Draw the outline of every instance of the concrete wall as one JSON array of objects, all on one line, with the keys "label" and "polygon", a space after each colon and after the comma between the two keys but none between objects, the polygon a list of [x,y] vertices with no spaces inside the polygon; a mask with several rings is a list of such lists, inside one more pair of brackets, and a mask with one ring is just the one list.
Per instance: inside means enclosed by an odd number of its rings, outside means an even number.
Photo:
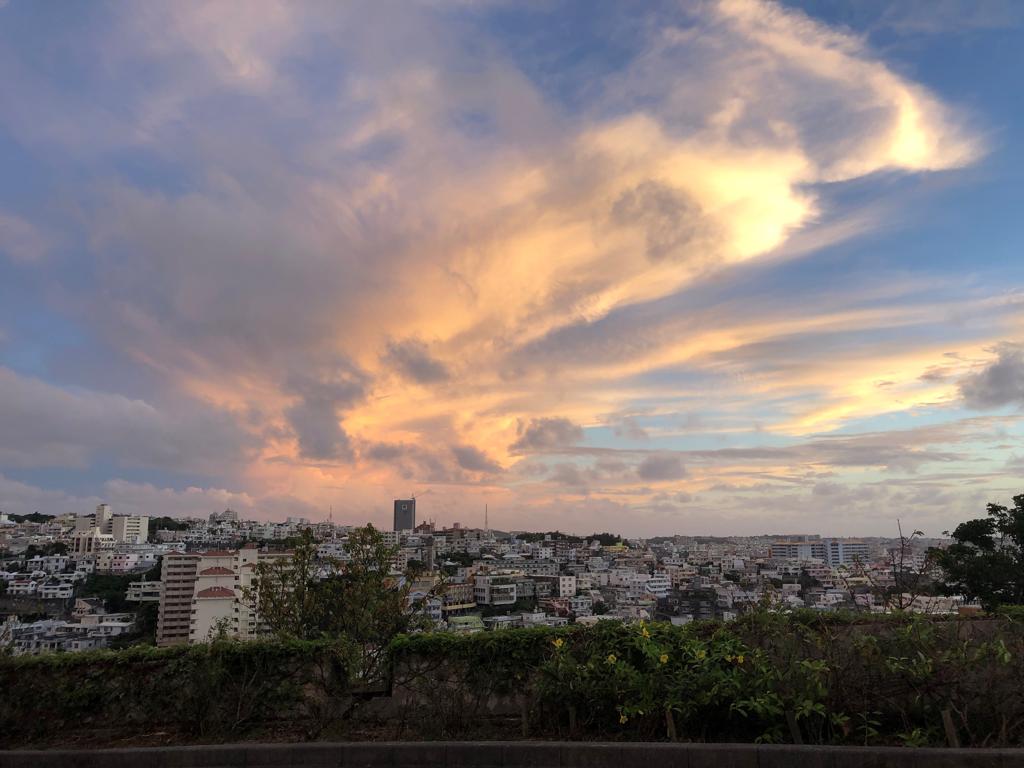
[{"label": "concrete wall", "polygon": [[80,751],[0,751],[0,768],[246,768],[513,768],[960,768],[1024,768],[1024,750],[953,750],[897,748],[851,748],[775,745],[683,744],[598,744],[551,742],[410,742],[401,743],[358,743],[252,744]]}]

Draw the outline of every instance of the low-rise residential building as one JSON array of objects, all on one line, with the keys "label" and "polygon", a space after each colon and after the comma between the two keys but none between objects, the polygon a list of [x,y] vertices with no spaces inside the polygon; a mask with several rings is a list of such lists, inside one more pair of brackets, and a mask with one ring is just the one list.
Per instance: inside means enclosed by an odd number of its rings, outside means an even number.
[{"label": "low-rise residential building", "polygon": [[160,602],[163,584],[161,581],[149,581],[143,580],[130,583],[126,593],[126,601],[131,602]]}]

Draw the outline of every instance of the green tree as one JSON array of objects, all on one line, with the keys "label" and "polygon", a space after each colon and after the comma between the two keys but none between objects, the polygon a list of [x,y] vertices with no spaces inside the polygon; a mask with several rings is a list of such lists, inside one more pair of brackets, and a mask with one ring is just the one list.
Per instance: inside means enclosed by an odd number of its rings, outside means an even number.
[{"label": "green tree", "polygon": [[189,526],[188,522],[170,517],[165,516],[159,517],[151,518],[149,522],[149,541],[157,541],[157,532],[161,530],[180,531],[187,530]]},{"label": "green tree", "polygon": [[246,596],[253,601],[260,619],[274,635],[285,638],[312,639],[325,637],[352,641],[354,661],[363,676],[372,677],[383,660],[387,643],[397,635],[427,626],[425,618],[410,601],[411,581],[408,574],[393,575],[392,566],[399,549],[386,543],[383,535],[371,525],[351,530],[345,543],[346,559],[320,558],[311,532],[306,530],[289,558],[262,561],[256,567],[253,583]]},{"label": "green tree", "polygon": [[1013,496],[1013,507],[991,504],[987,504],[987,517],[962,522],[951,534],[953,543],[946,548],[931,551],[935,562],[944,572],[943,591],[948,594],[962,594],[969,599],[978,599],[988,611],[1000,605],[1024,605],[1024,494]]},{"label": "green tree", "polygon": [[322,636],[325,630],[327,606],[323,604],[318,579],[317,546],[311,532],[307,528],[288,558],[261,559],[255,566],[253,584],[247,591],[246,597],[253,603],[260,619],[272,633],[284,638],[308,640]]}]

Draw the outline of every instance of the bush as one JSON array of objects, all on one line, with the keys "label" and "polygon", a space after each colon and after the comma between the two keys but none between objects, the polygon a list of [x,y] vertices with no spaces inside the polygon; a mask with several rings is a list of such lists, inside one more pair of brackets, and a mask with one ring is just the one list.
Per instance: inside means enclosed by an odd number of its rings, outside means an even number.
[{"label": "bush", "polygon": [[[140,646],[118,651],[98,651],[0,659],[0,687],[6,694],[0,698],[0,744],[7,746],[39,740],[55,734],[93,728],[102,731],[114,725],[130,733],[163,726],[192,740],[246,735],[258,726],[277,721],[304,720],[312,733],[329,713],[322,712],[322,703],[348,693],[347,646],[331,643],[253,643],[219,642],[205,645],[158,648]],[[310,686],[324,696],[310,697]]]},{"label": "bush", "polygon": [[[969,621],[930,619],[908,615],[871,619],[761,613],[732,623],[701,622],[679,627],[664,623],[629,625],[608,621],[594,625],[493,631],[465,636],[437,633],[400,636],[389,644],[382,667],[392,679],[391,696],[374,709],[373,736],[458,739],[518,735],[591,739],[792,742],[871,745],[896,744],[942,746],[953,732],[964,746],[1024,746],[1024,620],[1013,610],[1001,618]],[[361,678],[352,682],[361,649],[342,641],[215,642],[207,645],[0,658],[0,745],[12,746],[76,732],[95,733],[115,726],[126,734],[166,730],[178,741],[236,738],[268,733],[280,725],[308,739],[347,718],[353,699],[387,695]]]}]

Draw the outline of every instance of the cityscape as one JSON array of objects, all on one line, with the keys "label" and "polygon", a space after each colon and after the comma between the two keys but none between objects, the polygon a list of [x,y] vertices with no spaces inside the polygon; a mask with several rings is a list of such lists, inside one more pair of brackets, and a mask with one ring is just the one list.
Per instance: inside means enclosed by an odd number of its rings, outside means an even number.
[{"label": "cityscape", "polygon": [[[406,610],[424,615],[430,630],[465,633],[518,627],[588,625],[598,621],[687,623],[708,620],[729,621],[755,609],[886,612],[896,610],[942,616],[979,614],[978,600],[920,589],[935,569],[928,551],[950,540],[825,538],[814,534],[722,538],[691,536],[628,539],[609,533],[578,536],[556,532],[503,531],[452,524],[447,528],[417,517],[416,498],[394,500],[393,528],[379,533],[390,550],[387,576],[409,587]],[[88,650],[137,642],[165,645],[207,643],[218,634],[248,641],[268,632],[251,595],[258,562],[289,559],[289,549],[305,532],[316,543],[317,579],[327,579],[346,568],[352,526],[292,517],[277,523],[243,520],[232,510],[210,513],[207,518],[156,518],[117,514],[103,503],[92,514],[18,519],[0,515],[0,613],[8,612],[0,643],[14,654]],[[110,605],[89,593],[90,576],[115,576],[122,591]],[[150,611],[147,636],[139,633],[145,620],[138,611],[148,605],[156,607],[156,624]],[[18,615],[46,614],[35,621],[23,621]],[[915,593],[892,594],[913,582]]]},{"label": "cityscape", "polygon": [[0,768],[923,768],[1024,768],[1024,0],[0,0]]}]

